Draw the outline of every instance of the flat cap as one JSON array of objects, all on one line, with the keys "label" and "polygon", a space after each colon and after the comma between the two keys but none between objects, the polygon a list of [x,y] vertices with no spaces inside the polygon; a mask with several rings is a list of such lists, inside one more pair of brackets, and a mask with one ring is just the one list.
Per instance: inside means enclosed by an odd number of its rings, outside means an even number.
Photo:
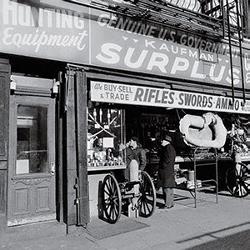
[{"label": "flat cap", "polygon": [[168,141],[168,142],[172,142],[172,139],[169,135],[165,135],[162,139]]}]

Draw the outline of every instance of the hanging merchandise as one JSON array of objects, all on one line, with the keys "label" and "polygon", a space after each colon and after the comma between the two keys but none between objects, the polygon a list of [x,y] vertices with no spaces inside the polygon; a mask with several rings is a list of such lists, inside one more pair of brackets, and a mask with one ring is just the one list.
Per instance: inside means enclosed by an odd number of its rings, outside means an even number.
[{"label": "hanging merchandise", "polygon": [[222,120],[218,115],[209,112],[199,116],[192,115],[186,114],[180,121],[180,126],[179,124],[180,131],[183,135],[185,143],[191,146],[194,146],[210,148],[222,148],[226,142],[227,132]]},{"label": "hanging merchandise", "polygon": [[102,108],[95,108],[88,108],[88,113],[88,167],[101,168],[109,167],[113,166],[120,167],[124,166],[125,162],[123,153],[119,153],[119,145],[124,143],[124,138],[121,136],[125,133],[122,131],[123,127],[121,126],[122,122],[122,110]]},{"label": "hanging merchandise", "polygon": [[99,121],[101,125],[102,123],[102,117],[103,113],[102,108],[100,108],[99,115]]},{"label": "hanging merchandise", "polygon": [[107,117],[108,121],[108,126],[110,126],[110,120],[111,114],[110,113],[110,109],[108,109]]}]

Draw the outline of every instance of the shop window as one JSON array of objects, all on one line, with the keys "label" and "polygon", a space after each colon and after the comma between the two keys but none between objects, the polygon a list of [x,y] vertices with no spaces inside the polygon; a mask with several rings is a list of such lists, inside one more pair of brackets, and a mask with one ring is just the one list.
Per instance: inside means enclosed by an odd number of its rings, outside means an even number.
[{"label": "shop window", "polygon": [[125,156],[123,151],[119,151],[120,144],[124,144],[125,140],[124,119],[124,111],[120,109],[111,108],[105,107],[94,107],[88,109],[88,141],[87,145],[88,149],[88,168],[94,167],[103,168],[125,166]]},{"label": "shop window", "polygon": [[250,150],[250,126],[247,127],[247,132],[246,145],[247,145],[249,150]]}]

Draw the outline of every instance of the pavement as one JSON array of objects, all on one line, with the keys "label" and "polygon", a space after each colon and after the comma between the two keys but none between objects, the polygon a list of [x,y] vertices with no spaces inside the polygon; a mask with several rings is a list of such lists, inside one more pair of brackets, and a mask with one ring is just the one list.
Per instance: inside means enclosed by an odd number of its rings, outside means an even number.
[{"label": "pavement", "polygon": [[[86,228],[73,226],[69,228],[69,232],[67,235],[65,224],[53,221],[14,227],[8,228],[6,232],[1,232],[0,239],[0,249],[36,250],[45,249],[68,249],[105,250],[135,250],[139,249],[144,250],[167,250],[190,249],[194,250],[205,249],[250,249],[250,195],[244,198],[237,198],[233,197],[226,192],[219,193],[219,202],[216,203],[215,194],[209,193],[198,193],[197,207],[194,209],[194,201],[191,197],[188,191],[176,190],[175,201],[175,206],[170,209],[161,209],[157,208],[154,214],[148,218],[129,218],[123,215],[117,225],[121,225],[117,230],[121,230],[123,225],[128,225],[133,221],[135,225],[144,225],[137,229],[133,229],[111,236],[107,233],[116,230],[115,226],[101,220],[97,218],[93,218]],[[89,232],[95,229],[107,234],[102,238],[97,238]],[[158,206],[162,201],[159,197],[157,200]]]}]

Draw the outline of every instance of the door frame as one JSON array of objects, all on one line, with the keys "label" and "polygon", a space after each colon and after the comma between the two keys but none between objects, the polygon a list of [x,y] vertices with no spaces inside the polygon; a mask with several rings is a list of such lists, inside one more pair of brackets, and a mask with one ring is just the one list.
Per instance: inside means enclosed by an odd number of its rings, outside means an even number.
[{"label": "door frame", "polygon": [[12,223],[13,214],[11,214],[11,196],[10,192],[12,192],[11,184],[14,179],[18,180],[23,178],[32,179],[34,175],[35,178],[50,176],[52,175],[48,172],[49,173],[39,173],[35,174],[30,174],[19,176],[15,174],[16,164],[17,133],[17,107],[19,104],[31,106],[39,106],[48,108],[47,119],[47,129],[48,127],[47,135],[48,159],[49,169],[52,163],[56,165],[55,163],[56,159],[55,151],[56,151],[55,125],[55,100],[50,97],[33,96],[22,94],[24,95],[10,95],[9,118],[9,136],[8,159],[8,188],[7,211],[7,218],[8,226],[24,224],[43,220],[47,220],[56,219],[56,179],[55,181],[56,175],[54,172],[53,195],[53,209],[54,213],[47,217],[45,216],[31,217],[23,218],[18,222],[14,219]]}]

